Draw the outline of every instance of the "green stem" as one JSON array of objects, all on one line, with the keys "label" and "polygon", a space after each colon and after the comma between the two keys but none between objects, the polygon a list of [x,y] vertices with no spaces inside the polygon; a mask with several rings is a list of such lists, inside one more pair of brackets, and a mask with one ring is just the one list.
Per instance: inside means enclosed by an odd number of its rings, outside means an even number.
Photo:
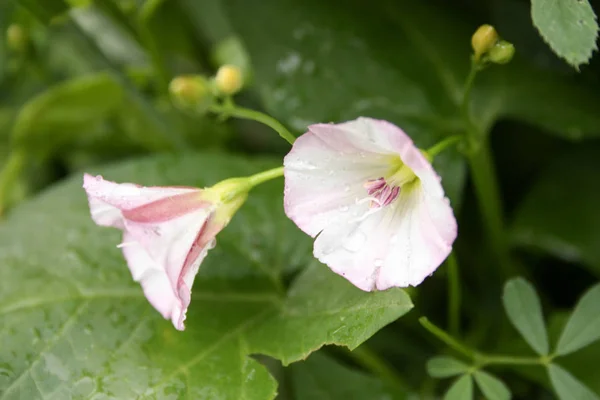
[{"label": "green stem", "polygon": [[460,135],[456,135],[447,138],[429,148],[426,152],[430,159],[432,159],[448,147],[461,141],[462,137]]},{"label": "green stem", "polygon": [[465,121],[471,121],[469,108],[470,104],[470,97],[476,76],[479,69],[478,65],[475,60],[472,60],[469,72],[464,85],[463,100],[461,106],[461,110]]},{"label": "green stem", "polygon": [[8,205],[10,198],[10,193],[22,172],[25,165],[26,155],[24,151],[13,150],[10,154],[8,159],[2,170],[0,172],[0,216],[3,214]]},{"label": "green stem", "polygon": [[448,290],[449,294],[448,309],[448,316],[449,330],[452,335],[458,336],[460,331],[460,315],[461,297],[459,273],[458,263],[455,256],[452,252],[447,260],[448,270]]},{"label": "green stem", "polygon": [[461,111],[466,127],[467,148],[466,152],[479,209],[482,215],[484,227],[491,243],[492,250],[506,278],[510,276],[513,269],[510,263],[508,245],[504,236],[504,226],[500,196],[500,191],[486,134],[474,122],[470,114],[471,94],[477,72],[480,68],[479,64],[473,60],[470,71],[465,82]]},{"label": "green stem", "polygon": [[230,104],[222,105],[214,104],[209,107],[210,111],[227,116],[231,116],[243,119],[253,120],[268,126],[277,132],[279,136],[286,140],[289,144],[293,144],[296,138],[278,121],[272,117],[260,112],[254,110],[248,109]]},{"label": "green stem", "polygon": [[264,171],[248,177],[248,182],[251,187],[253,187],[270,180],[283,176],[284,171],[283,167],[279,167]]},{"label": "green stem", "polygon": [[408,385],[400,375],[383,359],[364,344],[352,351],[347,351],[348,355],[354,359],[358,363],[374,374],[380,377],[382,381],[386,383],[391,387],[395,388],[398,392],[403,393],[407,392]]},{"label": "green stem", "polygon": [[484,354],[473,349],[462,343],[443,330],[432,323],[426,317],[422,317],[418,320],[424,328],[450,347],[466,356],[474,362],[474,367],[477,369],[485,366],[494,364],[499,365],[546,365],[550,364],[554,356],[528,357]]},{"label": "green stem", "polygon": [[486,140],[484,143],[480,144],[478,150],[468,154],[468,160],[475,191],[476,197],[480,211],[483,217],[483,223],[490,241],[491,249],[506,278],[513,274],[513,268],[509,258],[508,246],[504,234],[504,224],[502,216],[502,207],[500,201],[500,195],[489,147]]},{"label": "green stem", "polygon": [[478,353],[474,350],[465,345],[459,341],[443,330],[432,323],[425,317],[421,317],[419,320],[422,326],[439,339],[450,347],[466,356],[471,359],[475,359],[478,357]]},{"label": "green stem", "polygon": [[546,365],[550,363],[553,357],[526,357],[514,356],[496,355],[492,355],[482,354],[480,360],[481,367],[482,366],[493,364],[500,365]]}]

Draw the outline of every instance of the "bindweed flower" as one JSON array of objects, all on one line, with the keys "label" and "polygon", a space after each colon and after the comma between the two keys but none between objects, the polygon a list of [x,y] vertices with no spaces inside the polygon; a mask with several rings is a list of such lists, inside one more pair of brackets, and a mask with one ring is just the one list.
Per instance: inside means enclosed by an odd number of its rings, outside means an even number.
[{"label": "bindweed flower", "polygon": [[314,256],[364,291],[418,285],[440,265],[449,254],[457,234],[456,221],[437,174],[426,157],[402,130],[389,122],[365,118],[339,124],[318,124],[309,126],[308,132],[298,138],[284,161],[285,191],[284,204],[286,213],[305,233],[316,238],[314,245]]},{"label": "bindweed flower", "polygon": [[153,307],[173,323],[176,329],[183,330],[187,309],[190,303],[192,286],[200,265],[207,253],[216,243],[215,237],[227,224],[232,216],[248,197],[241,178],[226,180],[208,189],[181,187],[144,187],[128,183],[119,184],[85,174],[83,186],[87,194],[92,218],[98,225],[114,227],[123,230],[123,239],[120,245],[134,280],[140,283],[146,297]]}]

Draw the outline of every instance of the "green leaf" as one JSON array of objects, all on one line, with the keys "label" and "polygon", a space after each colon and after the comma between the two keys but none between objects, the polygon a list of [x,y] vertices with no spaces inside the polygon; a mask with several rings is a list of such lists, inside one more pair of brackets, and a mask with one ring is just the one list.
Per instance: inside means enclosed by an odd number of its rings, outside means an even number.
[{"label": "green leaf", "polygon": [[[0,368],[0,392],[4,393],[4,400],[53,396],[58,399],[96,397],[165,399],[170,398],[270,399],[275,397],[276,384],[265,368],[247,355],[264,354],[278,358],[285,364],[300,360],[325,344],[336,344],[355,348],[382,327],[407,312],[412,306],[409,297],[400,289],[369,293],[359,290],[312,258],[312,239],[301,233],[282,211],[282,182],[270,182],[254,190],[245,204],[218,238],[218,244],[207,257],[196,280],[185,332],[178,332],[153,309],[144,297],[138,284],[134,283],[117,245],[121,235],[117,230],[97,227],[91,221],[79,174],[17,208],[0,227]],[[205,187],[231,176],[247,175],[277,165],[273,160],[246,160],[236,156],[190,153],[159,156],[92,171],[112,180],[150,185],[189,185]],[[287,292],[282,290],[279,280],[303,268]]]},{"label": "green leaf", "polygon": [[79,135],[86,134],[85,130],[93,128],[95,124],[105,118],[121,104],[123,97],[122,89],[109,75],[101,73],[67,81],[52,87],[25,104],[18,114],[13,129],[13,138],[17,146],[33,150],[44,155]]},{"label": "green leaf", "polygon": [[[560,357],[560,362],[561,366],[575,376],[585,385],[595,392],[600,393],[600,370],[596,368],[597,362],[600,358],[600,341],[597,341],[586,347],[585,351],[580,351],[568,354]],[[557,312],[550,317],[548,327],[549,333],[551,338],[555,339],[554,342],[557,342],[569,319],[571,313],[563,312]]]},{"label": "green leaf", "polygon": [[581,262],[599,277],[600,275],[600,229],[600,215],[597,211],[600,200],[600,182],[597,178],[600,173],[600,161],[597,156],[600,147],[596,145],[588,145],[576,149],[559,158],[544,171],[516,211],[513,223],[512,232],[513,241],[518,245],[541,249],[553,255],[571,262]]},{"label": "green leaf", "polygon": [[319,352],[312,355],[305,361],[291,365],[292,382],[295,398],[299,400],[320,399],[343,400],[378,400],[404,398],[392,394],[380,380],[343,365]]},{"label": "green leaf", "polygon": [[511,393],[509,389],[501,380],[494,376],[484,371],[479,370],[479,371],[474,372],[474,377],[477,384],[487,400],[509,400],[511,397]]},{"label": "green leaf", "polygon": [[444,356],[437,356],[429,359],[426,366],[428,374],[432,377],[439,378],[444,378],[462,374],[468,371],[469,367],[468,365],[452,357]]},{"label": "green leaf", "polygon": [[531,284],[524,279],[520,278],[516,278],[509,281],[505,284],[503,295],[503,302],[505,310],[510,320],[513,325],[532,348],[540,355],[546,355],[549,351],[548,339],[542,311],[540,301],[534,288]]},{"label": "green leaf", "polygon": [[551,383],[560,400],[571,400],[575,399],[580,400],[598,400],[599,397],[567,371],[556,364],[550,364],[547,369]]},{"label": "green leaf", "polygon": [[464,375],[456,380],[446,393],[443,400],[471,400],[473,397],[473,383],[471,375]]},{"label": "green leaf", "polygon": [[564,355],[578,350],[599,339],[600,339],[600,284],[596,284],[584,294],[577,304],[562,333],[557,345],[556,352],[559,355]]},{"label": "green leaf", "polygon": [[597,49],[596,42],[598,31],[598,26],[595,13],[588,0],[531,0],[531,11],[533,22],[546,42],[548,43],[555,53],[577,69],[580,64],[587,63],[592,56],[593,51]]}]

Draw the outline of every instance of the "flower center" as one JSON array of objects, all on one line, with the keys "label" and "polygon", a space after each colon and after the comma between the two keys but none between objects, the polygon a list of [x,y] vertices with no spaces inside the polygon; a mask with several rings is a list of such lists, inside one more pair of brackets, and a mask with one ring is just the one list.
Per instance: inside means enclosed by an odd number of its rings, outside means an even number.
[{"label": "flower center", "polygon": [[381,177],[369,180],[363,184],[371,200],[370,203],[370,208],[380,208],[391,204],[398,196],[402,187],[413,182],[418,179],[412,170],[399,160],[394,160],[389,174],[385,177]]},{"label": "flower center", "polygon": [[390,186],[383,177],[366,181],[364,186],[368,194],[371,198],[369,205],[370,208],[378,208],[383,207],[389,204],[396,199],[400,191],[400,186]]}]

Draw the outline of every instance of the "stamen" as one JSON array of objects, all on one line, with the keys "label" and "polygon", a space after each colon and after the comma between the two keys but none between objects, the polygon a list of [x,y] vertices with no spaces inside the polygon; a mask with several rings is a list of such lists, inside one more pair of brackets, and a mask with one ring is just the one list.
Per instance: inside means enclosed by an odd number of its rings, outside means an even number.
[{"label": "stamen", "polygon": [[397,198],[400,192],[400,186],[390,186],[382,176],[380,178],[369,180],[363,184],[369,196],[359,202],[370,200],[370,208],[379,208],[390,204]]}]

